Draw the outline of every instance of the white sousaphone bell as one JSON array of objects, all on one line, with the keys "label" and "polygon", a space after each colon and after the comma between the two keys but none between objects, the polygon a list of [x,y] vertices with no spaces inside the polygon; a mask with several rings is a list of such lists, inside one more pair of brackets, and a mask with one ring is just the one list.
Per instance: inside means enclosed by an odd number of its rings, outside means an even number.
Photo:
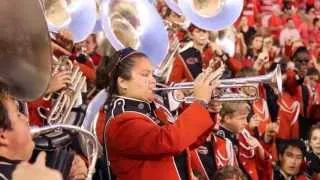
[{"label": "white sousaphone bell", "polygon": [[183,15],[196,26],[202,29],[211,31],[215,31],[222,30],[231,25],[235,22],[240,15],[242,11],[244,2],[243,0],[178,0],[178,5]]},{"label": "white sousaphone bell", "polygon": [[72,33],[74,42],[79,42],[85,40],[94,30],[96,24],[97,14],[97,8],[95,0],[41,0],[43,7],[44,13],[46,17],[49,31],[53,32],[57,32],[62,29],[66,29]]},{"label": "white sousaphone bell", "polygon": [[118,50],[129,47],[144,53],[149,57],[154,67],[157,67],[166,57],[169,47],[169,38],[162,19],[153,5],[149,1],[143,0],[105,0],[101,2],[101,15],[100,19],[103,31],[106,37],[114,48]]}]

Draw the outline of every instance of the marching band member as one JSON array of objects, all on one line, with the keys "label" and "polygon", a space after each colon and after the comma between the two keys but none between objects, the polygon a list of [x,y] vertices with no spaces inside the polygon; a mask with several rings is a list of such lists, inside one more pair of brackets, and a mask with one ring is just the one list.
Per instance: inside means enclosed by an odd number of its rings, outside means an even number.
[{"label": "marching band member", "polygon": [[189,106],[174,122],[170,113],[154,101],[154,90],[156,83],[152,71],[152,66],[148,59],[145,55],[130,48],[126,48],[115,53],[107,64],[106,72],[108,72],[106,88],[110,97],[106,103],[108,106],[107,122],[105,130],[105,142],[107,146],[107,154],[110,161],[112,171],[118,179],[142,180],[145,179],[191,179],[192,175],[190,167],[189,148],[192,149],[202,137],[207,137],[208,133],[215,123],[211,117],[206,107],[207,102],[211,99],[212,92],[219,82],[215,80],[221,76],[223,68],[213,72],[211,66],[195,80],[194,95],[196,101]]},{"label": "marching band member", "polygon": [[271,157],[264,149],[257,139],[250,135],[248,131],[244,129],[247,125],[247,117],[250,110],[248,104],[239,102],[226,102],[222,104],[222,108],[220,112],[221,118],[219,130],[212,134],[209,141],[210,146],[205,145],[208,149],[205,153],[198,150],[203,165],[205,168],[208,176],[212,176],[216,171],[226,166],[240,167],[248,178],[255,180],[262,179],[269,176],[262,173],[262,168],[264,168],[263,172],[267,172],[271,175],[272,170]]},{"label": "marching band member", "polygon": [[209,45],[209,32],[201,29],[191,24],[188,29],[190,33],[190,36],[192,40],[192,46],[188,48],[179,54],[182,56],[177,56],[174,61],[173,66],[169,79],[169,83],[173,82],[192,81],[201,73],[203,68],[208,66],[210,61],[213,57],[213,52],[215,49]]},{"label": "marching band member", "polygon": [[310,148],[309,151],[306,156],[307,162],[306,161],[307,167],[307,171],[310,176],[314,179],[319,179],[320,177],[320,125],[318,124],[316,124],[311,127],[308,140],[309,140],[309,144],[308,144]]},{"label": "marching band member", "polygon": [[272,179],[277,180],[286,180],[290,179],[299,180],[306,180],[310,179],[302,172],[303,161],[305,156],[306,150],[305,146],[302,141],[296,140],[286,140],[279,149],[279,161],[278,166],[275,166],[273,173]]},{"label": "marching band member", "polygon": [[[308,88],[303,84],[307,71],[307,66],[309,62],[309,55],[307,51],[304,47],[299,47],[295,52],[293,58],[293,62],[288,63],[287,70],[285,74],[284,87],[284,91],[278,101],[280,108],[279,114],[280,118],[280,123],[284,123],[286,124],[280,125],[280,138],[290,138],[294,139],[297,138],[301,138],[306,139],[307,134],[309,127],[310,129],[311,123],[307,117],[308,107],[312,105],[309,98]],[[291,129],[290,132],[286,130]],[[283,132],[281,126],[282,126],[284,131]]]},{"label": "marching band member", "polygon": [[319,112],[320,106],[320,88],[319,77],[319,73],[316,68],[308,68],[308,71],[305,80],[305,84],[308,89],[309,97],[309,102],[312,104],[308,106],[307,113],[308,118],[310,121],[310,122],[314,124],[319,122],[320,120],[320,110]]},{"label": "marching band member", "polygon": [[[267,151],[265,151],[263,147],[259,141],[251,135],[245,128],[247,125],[247,115],[251,110],[248,104],[244,103],[230,102],[226,102],[228,103],[223,103],[222,108],[220,113],[222,118],[220,129],[216,132],[217,136],[222,137],[231,141],[234,153],[235,153],[238,163],[238,165],[245,173],[251,179],[262,179],[266,175],[262,175],[261,170],[262,166],[265,168],[263,172],[269,172],[265,169],[271,168],[271,157]],[[217,145],[215,146],[218,147],[217,151],[219,151],[219,146]]]},{"label": "marching band member", "polygon": [[27,117],[18,110],[17,104],[14,99],[7,94],[7,90],[3,84],[0,84],[0,179],[14,179],[12,178],[21,179],[33,179],[37,180],[43,179],[58,180],[63,178],[60,173],[54,170],[47,168],[44,163],[39,163],[38,160],[44,158],[43,154],[38,157],[36,164],[32,165],[26,162],[31,156],[34,148],[34,144],[29,130]]}]

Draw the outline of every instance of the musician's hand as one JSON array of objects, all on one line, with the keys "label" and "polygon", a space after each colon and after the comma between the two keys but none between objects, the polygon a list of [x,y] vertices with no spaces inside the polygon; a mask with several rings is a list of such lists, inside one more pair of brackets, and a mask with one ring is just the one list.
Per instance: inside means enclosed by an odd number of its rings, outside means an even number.
[{"label": "musician's hand", "polygon": [[87,178],[88,170],[88,169],[84,161],[79,155],[75,155],[74,159],[72,163],[72,165],[68,179],[71,180],[80,180],[85,179]]},{"label": "musician's hand", "polygon": [[71,84],[71,79],[70,72],[66,71],[61,71],[52,76],[51,80],[50,80],[48,88],[46,93],[48,94],[51,93],[61,90],[61,89],[66,87]]},{"label": "musician's hand", "polygon": [[271,137],[275,137],[279,132],[279,124],[277,122],[273,122],[271,123],[270,123],[267,125],[265,135]]},{"label": "musician's hand", "polygon": [[43,152],[41,152],[38,156],[34,164],[31,164],[27,162],[23,162],[18,165],[13,173],[12,178],[14,180],[23,180],[27,179],[38,180],[44,180],[42,179],[51,180],[62,180],[62,175],[56,170],[51,169],[46,167],[45,162],[46,154]]},{"label": "musician's hand", "polygon": [[247,139],[247,141],[250,147],[251,147],[258,150],[258,154],[260,158],[260,159],[264,159],[265,157],[264,158],[265,154],[265,151],[263,147],[259,141],[259,140],[252,136],[249,136]]},{"label": "musician's hand", "polygon": [[261,52],[258,56],[256,61],[254,63],[253,68],[257,70],[258,71],[267,63],[269,62],[269,56],[267,52]]},{"label": "musician's hand", "polygon": [[255,114],[250,118],[249,123],[248,125],[250,129],[252,129],[256,128],[260,125],[261,119],[258,115],[259,114]]},{"label": "musician's hand", "polygon": [[209,102],[211,99],[213,91],[218,85],[219,84],[219,80],[222,75],[224,71],[224,66],[222,66],[218,69],[215,71],[213,71],[213,68],[209,66],[207,69],[206,69],[195,79],[194,84],[194,90],[193,94],[195,99],[200,100],[207,102]]}]

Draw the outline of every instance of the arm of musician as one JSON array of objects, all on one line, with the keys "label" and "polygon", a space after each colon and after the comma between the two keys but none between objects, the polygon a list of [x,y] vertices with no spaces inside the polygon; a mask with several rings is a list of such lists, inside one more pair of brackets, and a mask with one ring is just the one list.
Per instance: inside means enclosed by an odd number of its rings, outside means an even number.
[{"label": "arm of musician", "polygon": [[[216,124],[218,120],[217,116],[220,111],[222,108],[222,104],[221,102],[217,102],[213,100],[209,102],[208,106],[208,110],[210,114],[212,121],[213,119],[214,124]],[[196,149],[197,148],[205,143],[210,136],[213,131],[213,128],[211,128],[206,131],[199,137],[197,141],[190,146],[190,150]]]},{"label": "arm of musician", "polygon": [[18,165],[13,173],[12,178],[14,180],[23,180],[28,179],[37,180],[41,180],[45,179],[48,180],[62,180],[62,175],[56,170],[51,169],[46,167],[45,162],[45,153],[41,152],[37,158],[36,162],[33,164],[31,164],[27,162],[23,162]]},{"label": "arm of musician", "polygon": [[244,57],[247,53],[247,46],[245,42],[243,33],[237,33],[236,38],[236,52],[235,54],[240,56],[238,57]]},{"label": "arm of musician", "polygon": [[275,122],[272,122],[267,125],[265,133],[264,132],[263,137],[260,141],[263,147],[268,153],[272,155],[273,159],[273,160],[277,159],[277,153],[276,144],[275,140],[277,135],[279,131],[279,124]]},{"label": "arm of musician", "polygon": [[75,154],[70,171],[68,178],[68,180],[74,180],[85,179],[87,178],[88,170],[87,166],[84,160],[79,155]]},{"label": "arm of musician", "polygon": [[108,127],[108,142],[110,148],[122,153],[137,156],[160,155],[173,155],[179,153],[197,141],[200,136],[214,125],[209,113],[205,107],[198,103],[193,103],[180,115],[175,123],[166,125],[160,127],[156,125],[149,120],[138,114],[134,113],[124,113],[115,117],[110,123]]},{"label": "arm of musician", "polygon": [[63,53],[65,55],[70,56],[73,54],[59,45],[52,41],[51,42],[51,46],[53,51],[57,51]]},{"label": "arm of musician", "polygon": [[269,56],[267,52],[261,52],[258,56],[257,60],[254,62],[253,67],[257,72],[260,72],[261,70],[264,66],[266,64],[269,62]]}]

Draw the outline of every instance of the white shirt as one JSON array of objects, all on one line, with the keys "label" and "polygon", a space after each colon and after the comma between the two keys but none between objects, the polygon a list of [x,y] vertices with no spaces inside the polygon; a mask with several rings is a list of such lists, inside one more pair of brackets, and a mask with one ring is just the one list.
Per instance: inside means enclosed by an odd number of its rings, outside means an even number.
[{"label": "white shirt", "polygon": [[281,46],[283,47],[285,44],[287,40],[292,39],[290,40],[295,40],[300,39],[300,35],[297,29],[295,28],[293,29],[285,28],[280,32],[279,41]]}]

